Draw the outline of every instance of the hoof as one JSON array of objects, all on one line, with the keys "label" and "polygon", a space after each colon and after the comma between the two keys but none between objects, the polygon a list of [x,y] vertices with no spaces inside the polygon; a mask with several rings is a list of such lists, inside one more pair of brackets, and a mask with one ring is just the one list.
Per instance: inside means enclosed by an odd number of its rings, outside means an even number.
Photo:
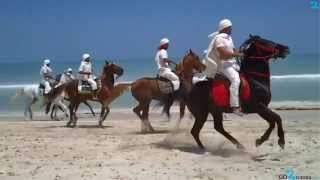
[{"label": "hoof", "polygon": [[257,148],[259,146],[263,143],[261,139],[256,139],[256,143],[255,144]]},{"label": "hoof", "polygon": [[282,140],[278,140],[278,144],[283,150],[285,146],[285,142]]},{"label": "hoof", "polygon": [[246,149],[242,144],[238,144],[236,145],[237,149],[241,150],[245,150]]}]

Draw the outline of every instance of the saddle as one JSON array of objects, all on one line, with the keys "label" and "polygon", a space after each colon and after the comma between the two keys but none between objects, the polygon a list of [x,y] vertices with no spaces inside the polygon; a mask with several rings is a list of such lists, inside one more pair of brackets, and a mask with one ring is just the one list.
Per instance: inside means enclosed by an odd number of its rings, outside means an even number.
[{"label": "saddle", "polygon": [[[215,78],[211,81],[211,89],[210,87],[212,101],[213,101],[216,106],[222,108],[230,108],[230,93],[229,88],[231,83],[228,79],[228,78],[221,74],[216,74]],[[240,81],[241,81],[239,89],[239,98],[240,104],[245,103],[249,101],[251,96],[251,91],[249,83],[246,77],[242,74],[240,74]]]},{"label": "saddle", "polygon": [[171,81],[163,77],[160,77],[158,74],[157,77],[155,79],[161,92],[164,94],[170,94],[174,92],[173,85]]},{"label": "saddle", "polygon": [[[88,94],[92,93],[93,90],[91,85],[90,85],[88,81],[80,80],[78,82],[78,91],[79,93]],[[97,84],[98,89],[100,89],[100,81],[99,79],[95,79],[95,80]]]}]

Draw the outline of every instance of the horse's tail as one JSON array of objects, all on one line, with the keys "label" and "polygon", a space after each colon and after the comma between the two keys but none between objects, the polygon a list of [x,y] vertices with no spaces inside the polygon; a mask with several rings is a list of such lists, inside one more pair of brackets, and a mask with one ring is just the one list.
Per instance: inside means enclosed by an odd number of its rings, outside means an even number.
[{"label": "horse's tail", "polygon": [[117,98],[122,95],[125,91],[129,91],[130,89],[131,83],[119,83],[121,84],[117,84],[114,88],[110,90],[110,95],[108,99],[107,99],[105,103],[109,104],[115,100]]},{"label": "horse's tail", "polygon": [[20,88],[16,90],[16,94],[13,96],[11,98],[12,101],[17,99],[19,97],[23,95],[24,91],[24,89],[22,88]]}]

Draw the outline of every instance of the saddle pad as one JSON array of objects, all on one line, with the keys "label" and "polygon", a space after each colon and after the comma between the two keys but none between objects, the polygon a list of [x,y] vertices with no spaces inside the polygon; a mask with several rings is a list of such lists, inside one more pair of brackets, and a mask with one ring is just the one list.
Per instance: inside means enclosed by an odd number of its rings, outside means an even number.
[{"label": "saddle pad", "polygon": [[[212,100],[217,107],[227,108],[230,107],[230,94],[229,89],[230,83],[228,79],[222,78],[218,78],[220,79],[214,79],[212,82],[211,86],[211,90]],[[240,90],[239,97],[240,102],[244,102],[249,101],[251,93],[249,84],[245,77],[242,75],[240,75],[241,84],[239,90]]]},{"label": "saddle pad", "polygon": [[79,81],[78,85],[78,89],[79,93],[90,93],[92,92],[92,88],[90,84],[86,81]]},{"label": "saddle pad", "polygon": [[173,93],[173,87],[172,83],[168,80],[163,80],[157,79],[158,84],[159,88],[162,93],[167,94]]}]

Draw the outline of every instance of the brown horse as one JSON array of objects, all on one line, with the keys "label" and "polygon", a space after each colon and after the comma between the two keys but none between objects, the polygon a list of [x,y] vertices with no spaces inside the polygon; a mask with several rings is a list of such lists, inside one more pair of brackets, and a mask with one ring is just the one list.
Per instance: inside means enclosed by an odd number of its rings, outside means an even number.
[{"label": "brown horse", "polygon": [[[164,111],[168,114],[171,106],[174,100],[171,94],[163,94],[160,90],[158,84],[158,78],[151,78],[146,77],[139,79],[132,83],[131,89],[132,95],[139,103],[133,110],[136,115],[141,119],[141,132],[153,132],[154,130],[149,121],[148,115],[149,113],[149,107],[152,100],[157,100],[164,101],[165,105]],[[188,90],[191,89],[192,79],[192,74],[194,69],[198,71],[202,71],[205,67],[200,61],[198,56],[190,50],[189,50],[183,58],[182,62],[176,66],[176,72],[181,82],[180,89]],[[180,107],[184,108],[183,101]],[[184,113],[184,109],[180,111]]]},{"label": "brown horse", "polygon": [[[242,78],[242,84],[240,88],[240,98],[244,97],[244,92],[247,92],[246,99],[241,101],[241,106],[244,113],[256,113],[258,114],[269,123],[269,127],[263,135],[256,140],[256,146],[260,145],[268,139],[276,124],[277,125],[279,138],[278,143],[282,149],[285,145],[284,130],[283,130],[281,117],[275,112],[268,108],[271,98],[270,77],[269,60],[272,58],[285,58],[289,53],[289,47],[261,38],[258,36],[250,36],[250,38],[241,46],[245,56],[241,63],[240,74]],[[194,85],[190,93],[185,96],[188,108],[195,118],[195,122],[191,131],[191,133],[200,148],[205,149],[199,138],[199,134],[203,126],[207,119],[208,114],[212,115],[214,119],[214,128],[234,144],[241,150],[245,147],[240,143],[223,128],[223,113],[232,111],[228,104],[227,106],[219,105],[219,101],[228,94],[228,80],[216,76],[216,78],[209,81],[200,82]],[[220,92],[220,96],[216,95]],[[228,103],[230,101],[223,101]]]},{"label": "brown horse", "polygon": [[78,80],[73,80],[63,85],[64,91],[67,95],[70,101],[69,109],[70,111],[70,119],[66,126],[69,127],[75,127],[77,122],[76,110],[81,102],[88,100],[92,100],[100,102],[101,106],[101,110],[99,124],[100,127],[103,127],[103,122],[106,118],[110,110],[109,105],[113,100],[121,95],[124,91],[129,89],[129,84],[119,84],[114,87],[114,76],[121,76],[123,73],[123,69],[115,64],[106,61],[103,69],[102,74],[100,77],[101,82],[101,86],[97,94],[97,98],[94,97],[93,93],[79,93],[78,88]]}]

